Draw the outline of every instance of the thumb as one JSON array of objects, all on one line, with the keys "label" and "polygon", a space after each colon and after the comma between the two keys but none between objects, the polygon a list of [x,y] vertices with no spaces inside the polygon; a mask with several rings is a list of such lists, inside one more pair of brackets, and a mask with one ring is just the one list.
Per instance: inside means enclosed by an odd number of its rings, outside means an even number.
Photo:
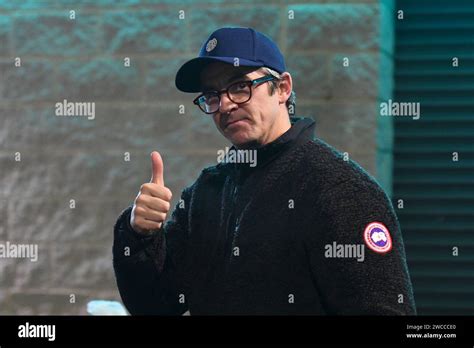
[{"label": "thumb", "polygon": [[161,156],[158,151],[153,151],[151,154],[152,168],[152,172],[151,183],[163,185],[164,187],[163,168],[163,162]]}]

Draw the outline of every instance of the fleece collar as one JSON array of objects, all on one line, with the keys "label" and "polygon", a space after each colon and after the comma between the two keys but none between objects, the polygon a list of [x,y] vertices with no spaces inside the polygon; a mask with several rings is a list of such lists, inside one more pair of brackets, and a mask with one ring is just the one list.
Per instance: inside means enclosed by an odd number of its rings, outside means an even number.
[{"label": "fleece collar", "polygon": [[[249,163],[222,162],[214,168],[219,172],[227,175],[245,177],[250,174],[263,168],[272,161],[287,150],[298,144],[311,140],[314,136],[315,122],[311,118],[297,117],[291,117],[290,120],[291,124],[291,128],[274,141],[265,145],[249,150],[253,150],[257,153],[252,154],[256,159],[256,165],[251,167]],[[229,153],[237,150],[234,145],[229,149]]]}]

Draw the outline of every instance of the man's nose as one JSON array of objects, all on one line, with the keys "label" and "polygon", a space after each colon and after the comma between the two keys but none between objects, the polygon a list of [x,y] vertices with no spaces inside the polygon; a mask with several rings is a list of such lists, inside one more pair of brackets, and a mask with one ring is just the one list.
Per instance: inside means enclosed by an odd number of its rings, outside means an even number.
[{"label": "man's nose", "polygon": [[226,93],[221,94],[220,103],[219,109],[220,113],[228,113],[238,107],[238,105],[230,99]]}]

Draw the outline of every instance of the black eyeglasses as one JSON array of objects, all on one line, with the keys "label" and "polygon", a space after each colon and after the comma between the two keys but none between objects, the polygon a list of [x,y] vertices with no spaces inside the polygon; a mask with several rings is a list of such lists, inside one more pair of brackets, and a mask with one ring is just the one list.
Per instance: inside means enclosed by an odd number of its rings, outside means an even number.
[{"label": "black eyeglasses", "polygon": [[219,91],[211,91],[205,92],[194,99],[193,103],[199,107],[205,114],[212,114],[218,111],[220,107],[221,98],[221,94],[225,92],[231,101],[237,104],[242,104],[248,102],[252,96],[252,86],[256,86],[265,82],[271,81],[277,78],[271,75],[267,75],[260,78],[253,80],[235,82],[227,87],[229,88]]}]

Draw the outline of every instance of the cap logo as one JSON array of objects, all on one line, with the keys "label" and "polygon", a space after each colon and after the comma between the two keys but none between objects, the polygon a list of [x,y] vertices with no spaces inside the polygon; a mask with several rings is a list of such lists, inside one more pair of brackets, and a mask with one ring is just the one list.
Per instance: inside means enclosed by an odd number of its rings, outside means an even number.
[{"label": "cap logo", "polygon": [[206,51],[209,52],[213,50],[217,45],[217,40],[218,39],[214,38],[210,40],[209,40],[206,46]]},{"label": "cap logo", "polygon": [[366,245],[372,250],[378,253],[385,253],[389,252],[392,248],[392,241],[391,236],[389,231],[384,224],[377,222],[372,222],[365,227],[364,234],[364,240]]}]

